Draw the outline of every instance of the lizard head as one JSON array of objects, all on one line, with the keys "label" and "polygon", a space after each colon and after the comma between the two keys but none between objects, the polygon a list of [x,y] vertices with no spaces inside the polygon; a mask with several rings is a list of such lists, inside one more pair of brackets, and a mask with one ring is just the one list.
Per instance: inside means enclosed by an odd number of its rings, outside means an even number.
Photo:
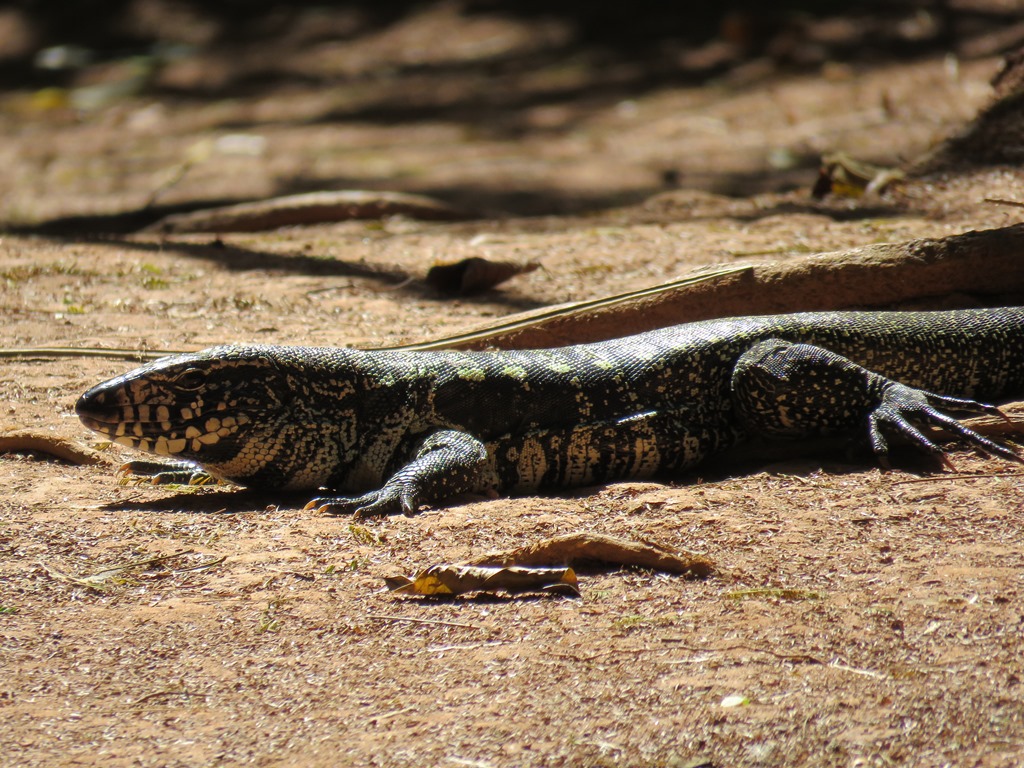
[{"label": "lizard head", "polygon": [[77,401],[76,412],[86,426],[109,437],[116,443],[159,455],[193,461],[202,464],[215,463],[236,454],[252,424],[267,420],[286,406],[293,394],[288,375],[279,367],[273,347],[215,347],[200,352],[166,357],[104,382],[88,390]]}]

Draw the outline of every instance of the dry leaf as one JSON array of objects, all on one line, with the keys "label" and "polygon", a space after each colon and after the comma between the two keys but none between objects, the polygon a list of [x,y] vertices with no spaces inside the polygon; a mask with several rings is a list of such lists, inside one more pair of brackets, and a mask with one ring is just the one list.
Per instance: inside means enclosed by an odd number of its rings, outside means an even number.
[{"label": "dry leaf", "polygon": [[43,453],[69,463],[80,465],[111,464],[112,460],[96,451],[73,442],[54,434],[39,430],[11,430],[0,434],[0,453],[13,453],[22,452]]},{"label": "dry leaf", "polygon": [[487,290],[516,276],[534,271],[541,265],[535,262],[520,263],[505,261],[492,261],[478,257],[472,257],[453,263],[436,265],[429,270],[425,279],[428,285],[444,293],[467,295]]},{"label": "dry leaf", "polygon": [[812,196],[816,199],[821,199],[830,194],[842,197],[857,198],[867,194],[880,193],[892,184],[904,178],[904,173],[898,169],[873,165],[853,158],[842,152],[823,156],[818,178],[812,191]]},{"label": "dry leaf", "polygon": [[680,574],[696,578],[705,578],[713,573],[714,565],[711,560],[703,556],[674,551],[666,547],[649,543],[643,543],[595,533],[570,533],[553,537],[537,543],[503,552],[492,552],[473,559],[469,564],[476,565],[576,565],[635,566]]},{"label": "dry leaf", "polygon": [[384,579],[390,589],[397,593],[430,596],[448,596],[481,591],[488,592],[503,591],[513,594],[530,591],[542,591],[579,597],[577,581],[574,571],[567,567],[531,567],[523,566],[495,567],[449,564],[438,564],[425,569],[413,579],[402,577],[390,577]]}]

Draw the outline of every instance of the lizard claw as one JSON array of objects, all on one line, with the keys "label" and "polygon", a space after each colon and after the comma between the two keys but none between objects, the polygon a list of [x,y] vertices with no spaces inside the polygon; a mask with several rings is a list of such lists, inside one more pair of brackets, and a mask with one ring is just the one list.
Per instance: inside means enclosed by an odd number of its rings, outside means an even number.
[{"label": "lizard claw", "polygon": [[400,513],[409,516],[416,515],[417,505],[413,490],[388,483],[384,488],[356,497],[321,497],[315,498],[305,505],[304,510],[314,510],[318,513],[338,516],[351,514],[358,519],[381,516],[388,516]]},{"label": "lizard claw", "polygon": [[983,436],[942,412],[940,408],[956,411],[993,414],[1006,418],[997,407],[967,399],[949,397],[928,392],[894,382],[886,388],[880,405],[869,416],[869,437],[872,448],[883,464],[887,464],[888,445],[882,430],[902,435],[915,445],[933,455],[949,469],[955,469],[943,450],[922,433],[912,422],[943,428],[956,435],[977,449],[989,454],[1011,461],[1024,462],[1016,452]]},{"label": "lizard claw", "polygon": [[360,512],[366,505],[366,497],[317,497],[308,502],[304,507],[304,511],[314,511],[320,514],[339,516],[349,514],[360,516]]},{"label": "lizard claw", "polygon": [[122,465],[118,470],[118,485],[139,485],[143,484],[205,486],[221,482],[196,465],[189,462],[169,462],[134,460]]}]

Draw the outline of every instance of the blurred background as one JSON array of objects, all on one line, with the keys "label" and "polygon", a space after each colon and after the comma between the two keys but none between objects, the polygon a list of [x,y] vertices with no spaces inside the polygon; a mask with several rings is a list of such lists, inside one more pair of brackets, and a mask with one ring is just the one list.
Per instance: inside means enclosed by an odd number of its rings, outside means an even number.
[{"label": "blurred background", "polygon": [[[1000,56],[1024,41],[1024,4],[1007,0],[913,0],[685,3],[443,1],[437,2],[189,2],[185,0],[22,0],[0,8],[0,132],[4,137],[1,220],[13,225],[34,225],[68,215],[105,215],[143,208],[158,212],[328,188],[392,189],[432,194],[447,202],[498,215],[572,214],[627,204],[679,186],[735,196],[810,188],[824,153],[843,151],[889,165],[907,161],[968,119],[987,99]],[[813,80],[826,88],[800,87]]]}]

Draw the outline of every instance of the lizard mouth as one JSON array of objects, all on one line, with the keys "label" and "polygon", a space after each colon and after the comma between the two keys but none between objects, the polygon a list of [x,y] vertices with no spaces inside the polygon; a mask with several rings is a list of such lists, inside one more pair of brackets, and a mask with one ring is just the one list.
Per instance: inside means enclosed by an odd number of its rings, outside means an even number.
[{"label": "lizard mouth", "polygon": [[205,413],[192,406],[178,407],[164,404],[136,403],[131,401],[124,386],[112,386],[113,382],[105,382],[85,392],[76,403],[76,413],[85,426],[109,437],[118,444],[163,456],[194,454],[234,434],[249,418],[241,414],[233,416],[223,412]]},{"label": "lizard mouth", "polygon": [[131,403],[123,387],[111,386],[111,381],[94,387],[83,394],[78,400],[75,407],[76,413],[84,424],[94,430],[112,437],[121,437],[125,436],[139,438],[149,437],[168,432],[172,429],[170,409],[166,406],[155,406],[144,403]]}]

